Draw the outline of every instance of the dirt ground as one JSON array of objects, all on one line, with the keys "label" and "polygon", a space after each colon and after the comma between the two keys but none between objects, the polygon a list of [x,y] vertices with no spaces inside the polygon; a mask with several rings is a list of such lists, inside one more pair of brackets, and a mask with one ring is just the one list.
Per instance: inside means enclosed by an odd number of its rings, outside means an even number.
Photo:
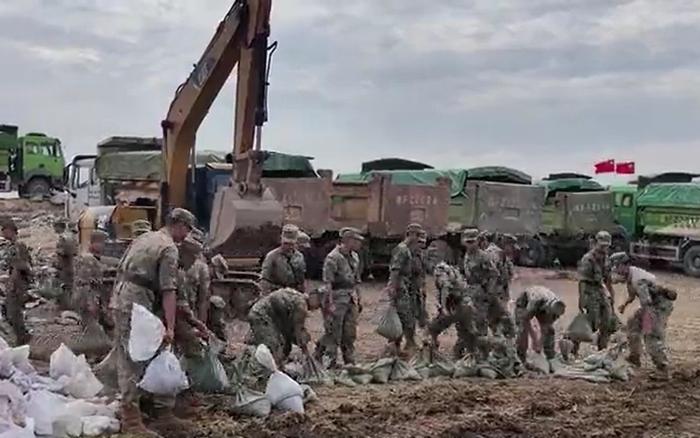
[{"label": "dirt ground", "polygon": [[[662,280],[675,286],[680,294],[668,328],[668,343],[673,363],[673,380],[667,383],[652,382],[648,378],[650,362],[629,382],[604,385],[550,378],[529,378],[501,381],[479,379],[441,380],[383,385],[372,385],[355,388],[334,387],[317,389],[321,402],[309,405],[306,415],[275,415],[265,421],[244,419],[235,420],[227,415],[225,403],[218,402],[214,412],[198,423],[194,436],[289,437],[659,437],[700,436],[700,367],[697,362],[700,340],[697,335],[700,328],[700,281],[669,272],[657,272]],[[373,331],[382,308],[381,283],[372,283],[363,287],[364,310],[361,316],[357,344],[358,360],[374,360],[380,355],[385,342]],[[576,312],[577,286],[570,275],[543,270],[520,269],[512,290],[513,295],[528,285],[541,284],[555,290],[567,303],[568,311],[558,327],[565,327]],[[315,313],[309,326],[315,339],[322,334],[321,316]],[[456,336],[450,331],[441,338],[442,349],[448,354]],[[246,330],[245,323],[237,323],[234,332],[236,340],[242,339]],[[623,284],[617,284],[618,304],[627,296]],[[632,305],[623,317],[628,318],[635,310]],[[430,310],[435,311],[431,301]]]},{"label": "dirt ground", "polygon": [[[440,380],[347,388],[341,386],[317,388],[319,402],[308,405],[306,415],[274,415],[264,421],[229,416],[226,397],[214,397],[196,420],[193,429],[170,434],[169,438],[190,437],[493,437],[700,437],[700,366],[697,361],[700,345],[700,281],[665,271],[656,273],[664,281],[676,287],[679,294],[667,331],[668,343],[673,364],[673,380],[664,384],[648,380],[649,362],[630,382],[605,385],[550,378],[529,378],[495,381],[480,379]],[[363,285],[364,310],[361,315],[356,346],[358,361],[372,361],[381,355],[385,342],[373,332],[382,307],[381,281]],[[11,206],[2,201],[0,208],[30,227],[21,234],[36,249],[50,251],[54,238],[45,214],[59,214],[58,208],[14,201]],[[540,284],[551,288],[564,298],[568,309],[558,328],[565,327],[576,312],[577,286],[571,275],[543,270],[520,269],[512,290],[513,296],[529,285]],[[246,324],[238,322],[231,326],[232,349],[240,347],[247,330]],[[322,331],[321,314],[315,313],[308,325],[315,341]],[[450,331],[441,337],[442,351],[449,353],[455,338],[454,331]],[[619,304],[627,293],[619,283],[616,287]],[[429,310],[434,313],[434,292],[431,287]],[[634,311],[633,305],[622,318],[628,318]],[[43,215],[36,214],[43,207],[47,208]]]}]

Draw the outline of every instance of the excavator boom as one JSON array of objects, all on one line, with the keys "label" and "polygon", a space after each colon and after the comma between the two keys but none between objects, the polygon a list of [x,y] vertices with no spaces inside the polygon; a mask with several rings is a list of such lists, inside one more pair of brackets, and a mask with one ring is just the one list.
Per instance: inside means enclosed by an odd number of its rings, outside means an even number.
[{"label": "excavator boom", "polygon": [[[282,206],[260,184],[264,154],[261,149],[263,124],[267,121],[267,106],[266,97],[268,66],[268,42],[270,27],[271,0],[236,0],[218,27],[215,34],[188,78],[178,89],[169,109],[166,119],[161,123],[164,137],[164,168],[161,189],[160,217],[172,207],[187,206],[187,171],[194,148],[198,129],[226,81],[237,65],[237,81],[233,154],[233,173],[230,185],[216,194],[210,227],[211,245],[214,250],[240,257],[259,257],[260,243],[276,238],[283,216]],[[246,240],[251,240],[251,245],[244,245]]]}]

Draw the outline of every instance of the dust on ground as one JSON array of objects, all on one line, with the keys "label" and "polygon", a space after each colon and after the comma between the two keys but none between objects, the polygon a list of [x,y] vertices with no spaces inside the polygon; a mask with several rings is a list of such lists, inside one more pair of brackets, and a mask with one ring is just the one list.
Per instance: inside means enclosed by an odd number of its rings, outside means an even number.
[{"label": "dust on ground", "polygon": [[[187,437],[541,437],[700,437],[700,365],[696,362],[700,348],[700,280],[669,272],[656,272],[660,279],[676,288],[680,293],[666,333],[673,365],[672,382],[661,383],[648,380],[649,363],[628,383],[597,384],[544,377],[494,381],[483,379],[434,379],[417,383],[396,383],[348,388],[339,386],[316,388],[321,401],[308,405],[306,415],[276,414],[265,420],[237,418],[228,413],[226,397],[214,397],[208,409],[201,412],[192,429],[172,434],[168,438]],[[60,214],[60,209],[46,203],[39,205],[30,201],[0,201],[0,210],[20,222],[22,239],[40,253],[50,255],[56,238],[51,229],[51,216]],[[382,283],[363,284],[363,312],[360,316],[356,346],[358,361],[372,361],[381,355],[386,342],[373,332],[383,307]],[[577,312],[577,285],[572,275],[537,269],[519,269],[511,294],[515,295],[528,285],[541,284],[557,292],[567,304],[567,313],[557,326],[560,331]],[[246,323],[237,322],[230,327],[233,349],[240,347],[247,330]],[[322,317],[317,311],[308,323],[313,338],[318,339],[322,332]],[[453,330],[441,336],[441,348],[448,354],[456,338]],[[617,303],[621,303],[627,294],[623,284],[616,284]],[[434,314],[434,289],[430,286],[428,309]],[[633,305],[622,318],[628,318],[634,311]]]}]

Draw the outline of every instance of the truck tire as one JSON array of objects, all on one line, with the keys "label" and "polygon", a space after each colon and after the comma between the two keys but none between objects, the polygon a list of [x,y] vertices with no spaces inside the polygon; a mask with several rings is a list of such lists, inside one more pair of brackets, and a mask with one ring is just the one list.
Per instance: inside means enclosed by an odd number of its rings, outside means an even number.
[{"label": "truck tire", "polygon": [[700,277],[700,245],[694,245],[687,250],[684,255],[683,260],[683,265],[684,271],[687,275],[695,277]]},{"label": "truck tire", "polygon": [[48,180],[44,178],[40,177],[35,177],[28,182],[24,187],[23,192],[25,196],[29,198],[42,197],[42,198],[46,197],[50,194],[51,186]]},{"label": "truck tire", "polygon": [[522,242],[518,256],[518,265],[528,267],[540,267],[544,265],[545,255],[545,249],[540,240],[534,238],[530,238]]}]

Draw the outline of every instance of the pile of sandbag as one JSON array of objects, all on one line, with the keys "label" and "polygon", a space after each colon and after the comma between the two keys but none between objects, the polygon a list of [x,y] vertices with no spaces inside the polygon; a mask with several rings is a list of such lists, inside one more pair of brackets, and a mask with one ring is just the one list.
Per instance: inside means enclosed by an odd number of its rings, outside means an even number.
[{"label": "pile of sandbag", "polygon": [[584,380],[596,383],[609,383],[615,381],[628,381],[631,374],[630,366],[624,358],[623,352],[627,349],[627,345],[625,341],[615,343],[606,349],[602,351],[592,354],[584,358],[582,362],[566,365],[562,365],[554,371],[554,376],[562,378],[578,380]]}]

